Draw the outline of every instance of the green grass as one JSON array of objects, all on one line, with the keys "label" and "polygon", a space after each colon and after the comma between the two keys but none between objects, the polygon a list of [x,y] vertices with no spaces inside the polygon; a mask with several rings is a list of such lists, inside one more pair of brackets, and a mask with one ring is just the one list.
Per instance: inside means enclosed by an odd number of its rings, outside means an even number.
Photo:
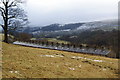
[{"label": "green grass", "polygon": [[[91,55],[77,53],[67,52],[54,50],[35,48],[27,47],[15,45],[3,43],[2,42],[3,46],[3,54],[2,52],[3,57],[2,64],[3,62],[2,70],[3,74],[2,75],[3,78],[116,78],[118,77],[117,70],[113,70],[109,69],[111,68],[114,69],[118,69],[118,59],[106,58],[106,57]],[[74,56],[80,57],[84,57],[84,59],[76,59],[70,58]],[[40,55],[52,55],[57,57],[49,57],[43,56],[43,57]],[[93,60],[102,60],[106,62],[98,62],[92,61]],[[59,57],[56,55],[64,55],[64,57]],[[95,66],[93,65],[98,65],[102,67]],[[92,59],[91,61],[90,61],[87,59]],[[71,70],[71,69],[75,69],[76,70]],[[106,67],[111,67],[109,68]],[[90,63],[92,64],[89,64]]]},{"label": "green grass", "polygon": [[59,42],[57,43],[62,43],[66,44],[69,43],[69,42],[61,40],[59,40],[55,38],[41,38],[47,40],[50,42],[57,42],[55,43]]}]

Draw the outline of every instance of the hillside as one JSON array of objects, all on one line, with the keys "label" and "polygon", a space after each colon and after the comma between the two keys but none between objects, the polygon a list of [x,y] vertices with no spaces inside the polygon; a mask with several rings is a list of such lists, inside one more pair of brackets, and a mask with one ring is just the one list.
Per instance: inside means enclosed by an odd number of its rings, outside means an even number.
[{"label": "hillside", "polygon": [[118,23],[117,19],[112,19],[114,20],[108,20],[94,21],[81,23],[81,22],[76,23],[62,24],[52,24],[45,26],[31,26],[20,28],[16,31],[19,32],[25,32],[36,35],[37,34],[44,32],[48,33],[49,32],[55,32],[53,33],[60,32],[58,33],[65,32],[76,32],[77,31],[78,32],[86,30],[99,30],[110,31],[114,29],[118,29]]},{"label": "hillside", "polygon": [[118,76],[118,71],[117,73],[118,67],[118,59],[106,58],[106,57],[83,54],[68,52],[54,50],[42,49],[21,46],[9,44],[3,43],[3,54],[2,69],[3,75],[2,73],[3,78],[117,78]]},{"label": "hillside", "polygon": [[27,33],[31,34],[34,38],[59,38],[63,36],[64,35],[68,35],[79,34],[85,31],[96,31],[100,30],[107,31],[118,30],[118,23],[117,19],[112,19],[114,20],[104,20],[98,21],[84,22],[85,23],[80,22],[76,23],[62,24],[52,24],[45,26],[33,26],[29,25],[28,27],[21,27],[19,28],[15,31],[10,31],[12,35],[17,36],[17,33],[21,32],[23,33]]}]

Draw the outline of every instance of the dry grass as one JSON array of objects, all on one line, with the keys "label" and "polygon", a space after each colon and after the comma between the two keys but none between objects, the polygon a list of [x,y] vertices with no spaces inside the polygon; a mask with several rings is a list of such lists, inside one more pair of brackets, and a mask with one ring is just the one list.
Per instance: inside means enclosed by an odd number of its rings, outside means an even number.
[{"label": "dry grass", "polygon": [[1,33],[0,35],[0,80],[2,77],[2,41],[1,43],[3,35]]},{"label": "dry grass", "polygon": [[[3,74],[3,78],[117,78],[118,76],[117,72],[116,72],[118,68],[118,60],[116,59],[112,59],[103,57],[95,56],[84,54],[80,54],[69,52],[60,51],[54,50],[42,49],[27,47],[15,45],[3,43],[3,59],[2,64],[3,62],[2,70]],[[63,57],[53,57],[39,56],[41,55],[51,55],[55,56],[59,55],[63,55]],[[87,58],[87,59],[76,59],[70,57],[77,56]],[[102,60],[106,62],[98,62],[86,60],[88,59],[98,60]],[[114,69],[116,70],[111,70]]]},{"label": "dry grass", "polygon": [[4,35],[0,33],[0,41],[3,40],[4,36]]}]

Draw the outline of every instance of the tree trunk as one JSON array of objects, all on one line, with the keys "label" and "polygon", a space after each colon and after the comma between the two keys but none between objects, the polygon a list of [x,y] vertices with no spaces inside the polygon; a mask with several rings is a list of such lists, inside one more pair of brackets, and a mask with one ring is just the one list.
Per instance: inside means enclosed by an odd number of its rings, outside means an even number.
[{"label": "tree trunk", "polygon": [[4,42],[7,43],[8,43],[8,33],[7,29],[4,29]]},{"label": "tree trunk", "polygon": [[4,42],[8,43],[8,2],[6,2],[5,7],[5,14],[4,27]]}]

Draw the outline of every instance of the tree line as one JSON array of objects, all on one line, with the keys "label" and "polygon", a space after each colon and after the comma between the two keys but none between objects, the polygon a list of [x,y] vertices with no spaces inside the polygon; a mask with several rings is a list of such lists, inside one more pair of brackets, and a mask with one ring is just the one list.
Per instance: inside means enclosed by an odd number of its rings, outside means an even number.
[{"label": "tree line", "polygon": [[115,54],[116,54],[118,58],[119,56],[119,42],[118,42],[120,35],[119,36],[120,31],[118,30],[106,31],[100,30],[96,30],[98,31],[85,31],[81,33],[77,34],[69,35],[64,35],[58,39],[68,41],[75,44],[83,44],[94,45],[99,46],[97,47],[103,46],[111,48],[111,49],[114,53]]}]

